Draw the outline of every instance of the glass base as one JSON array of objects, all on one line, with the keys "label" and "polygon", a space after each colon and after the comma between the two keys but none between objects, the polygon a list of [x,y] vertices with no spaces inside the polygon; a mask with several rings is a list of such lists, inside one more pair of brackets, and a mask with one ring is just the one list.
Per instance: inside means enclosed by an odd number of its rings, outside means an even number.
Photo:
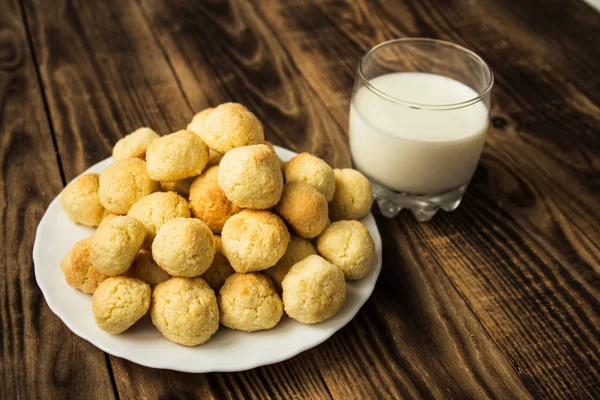
[{"label": "glass base", "polygon": [[455,210],[460,204],[467,187],[467,184],[456,189],[437,195],[414,195],[395,192],[380,185],[375,182],[371,181],[375,198],[382,214],[386,217],[391,218],[397,215],[403,209],[409,209],[418,221],[423,222],[429,221],[440,209],[449,212]]}]

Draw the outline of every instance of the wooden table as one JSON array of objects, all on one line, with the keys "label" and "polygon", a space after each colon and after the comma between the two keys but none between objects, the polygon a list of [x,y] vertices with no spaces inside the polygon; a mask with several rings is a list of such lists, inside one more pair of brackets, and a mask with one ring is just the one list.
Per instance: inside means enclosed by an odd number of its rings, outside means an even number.
[{"label": "wooden table", "polygon": [[[102,0],[92,1],[0,0],[0,315],[1,319],[0,394],[1,399],[126,398],[331,398],[342,399],[425,398],[600,398],[600,14],[581,0],[517,1],[488,0],[288,1],[266,0],[219,2],[148,0]],[[182,128],[197,110],[229,100],[245,103],[263,121],[269,141],[299,151],[312,151],[338,167],[350,166],[347,138],[349,98],[359,57],[376,42],[404,36],[434,37],[457,42],[481,54],[494,69],[496,80],[491,128],[481,165],[461,207],[455,213],[441,213],[429,224],[420,224],[408,213],[388,221],[375,212],[384,243],[384,267],[374,294],[354,320],[325,343],[286,362],[239,373],[187,374],[146,368],[106,354],[70,332],[48,308],[35,282],[31,254],[37,224],[48,204],[74,176],[110,154],[112,144],[123,135],[145,124],[164,134]]]}]

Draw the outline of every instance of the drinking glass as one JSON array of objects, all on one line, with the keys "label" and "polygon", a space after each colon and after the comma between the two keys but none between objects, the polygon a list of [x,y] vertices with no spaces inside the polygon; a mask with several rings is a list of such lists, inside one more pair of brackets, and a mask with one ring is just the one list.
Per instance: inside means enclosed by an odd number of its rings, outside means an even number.
[{"label": "drinking glass", "polygon": [[453,211],[458,207],[477,166],[485,142],[490,113],[490,95],[494,80],[492,71],[479,55],[461,46],[445,41],[421,38],[405,38],[384,42],[370,49],[360,60],[351,102],[349,127],[350,147],[354,166],[368,177],[372,184],[376,200],[383,215],[393,217],[403,208],[410,209],[419,221],[426,221],[432,218],[438,210]]}]

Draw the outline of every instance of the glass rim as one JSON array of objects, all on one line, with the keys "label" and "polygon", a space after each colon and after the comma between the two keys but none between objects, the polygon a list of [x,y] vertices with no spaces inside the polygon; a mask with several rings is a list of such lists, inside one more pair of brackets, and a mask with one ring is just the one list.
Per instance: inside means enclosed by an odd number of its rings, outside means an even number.
[{"label": "glass rim", "polygon": [[[475,52],[457,44],[443,40],[427,38],[414,38],[404,38],[394,39],[379,43],[370,49],[361,57],[358,67],[358,72],[366,87],[375,94],[387,100],[400,105],[411,108],[431,110],[452,110],[467,107],[480,101],[490,94],[494,83],[494,75],[490,66]],[[363,69],[363,64],[368,57],[377,50],[385,46],[407,42],[426,42],[439,44],[450,47],[467,54],[475,59],[486,68],[489,74],[489,80],[484,90],[477,91],[478,95],[472,98],[458,103],[436,104],[425,104],[403,100],[388,94],[372,85],[365,75]]]}]

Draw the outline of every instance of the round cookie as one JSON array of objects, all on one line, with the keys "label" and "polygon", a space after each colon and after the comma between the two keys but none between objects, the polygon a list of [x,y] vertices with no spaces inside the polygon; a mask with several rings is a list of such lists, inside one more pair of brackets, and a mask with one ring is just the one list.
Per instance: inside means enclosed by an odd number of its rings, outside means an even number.
[{"label": "round cookie", "polygon": [[193,178],[188,178],[181,180],[170,182],[160,182],[161,190],[164,192],[173,191],[185,198],[189,197],[190,189],[191,185],[195,178],[196,177],[191,177]]},{"label": "round cookie", "polygon": [[211,167],[219,165],[223,157],[223,154],[217,152],[212,149],[209,148],[209,156],[206,168],[207,169]]},{"label": "round cookie", "polygon": [[283,188],[283,178],[277,155],[265,144],[236,148],[225,154],[219,166],[218,183],[229,200],[241,208],[266,209],[275,206],[280,199]]},{"label": "round cookie", "polygon": [[343,272],[337,267],[318,255],[310,255],[290,268],[282,283],[283,292],[282,297],[286,314],[292,318],[304,324],[312,324],[321,322],[335,315],[343,305],[346,297],[346,285]]},{"label": "round cookie", "polygon": [[360,279],[366,275],[370,269],[372,261],[375,256],[375,249],[374,242],[369,232],[361,222],[354,220],[334,222],[328,226],[318,239],[317,246],[318,253],[324,258],[341,269],[347,279],[353,280]]},{"label": "round cookie", "polygon": [[285,179],[286,183],[293,182],[305,182],[312,186],[322,194],[324,195],[328,202],[332,201],[336,186],[335,181],[335,177],[333,169],[323,160],[311,154],[305,152],[297,155],[288,162],[285,167]]},{"label": "round cookie", "polygon": [[264,134],[263,127],[261,123],[252,112],[242,105],[237,103],[225,103],[216,107],[208,116],[204,122],[203,129],[198,133],[211,149],[223,154],[235,148],[263,143],[264,139]]},{"label": "round cookie", "polygon": [[163,182],[176,181],[200,175],[205,167],[208,160],[208,149],[206,145],[198,135],[186,130],[183,130],[164,136],[152,142],[147,148],[146,158],[148,174],[154,180]]},{"label": "round cookie", "polygon": [[69,285],[86,293],[93,294],[100,282],[106,279],[108,275],[102,274],[94,268],[90,259],[90,254],[89,250],[90,242],[90,238],[86,238],[76,243],[68,254],[62,260],[60,266],[66,281]]},{"label": "round cookie", "polygon": [[150,311],[153,324],[169,341],[188,346],[195,346],[206,342],[217,330],[219,326],[219,312],[215,293],[202,278],[187,278],[175,277],[156,286],[152,295],[152,303]]},{"label": "round cookie", "polygon": [[325,197],[312,186],[304,182],[290,182],[285,185],[281,198],[275,209],[278,214],[283,218],[299,237],[310,239],[318,236],[326,226],[329,218],[328,211],[328,203]]},{"label": "round cookie", "polygon": [[291,235],[291,240],[285,253],[281,259],[272,267],[264,271],[273,281],[279,293],[282,292],[281,284],[285,276],[293,265],[302,260],[310,255],[315,255],[317,252],[313,244],[306,240],[294,235]]},{"label": "round cookie", "polygon": [[157,264],[164,270],[172,276],[189,277],[201,276],[211,265],[215,254],[215,240],[209,227],[203,221],[193,218],[176,218],[168,221],[159,229],[152,244],[152,255]]},{"label": "round cookie", "polygon": [[113,334],[119,334],[125,331],[135,324],[140,318],[144,316],[150,307],[151,289],[148,284],[140,280],[123,276],[118,276],[114,277],[109,277],[100,284],[94,293],[92,299],[92,310],[95,322],[99,328],[108,333]]},{"label": "round cookie", "polygon": [[283,316],[283,307],[282,302],[270,278],[260,273],[250,273],[244,274],[236,273],[227,278],[218,295],[218,302],[220,313],[220,323],[229,328],[250,332],[274,328]]},{"label": "round cookie", "polygon": [[159,228],[167,221],[178,217],[189,218],[190,214],[188,202],[179,195],[173,192],[157,192],[143,198],[132,206],[127,215],[135,218],[144,224],[147,232],[146,240],[144,246],[150,246]]},{"label": "round cookie", "polygon": [[134,203],[153,192],[158,191],[160,187],[159,184],[150,178],[146,170],[146,162],[138,158],[131,158],[117,161],[105,169],[99,176],[99,191],[100,201],[107,210],[116,214],[126,214]]},{"label": "round cookie", "polygon": [[147,148],[151,142],[160,137],[155,131],[147,127],[142,127],[120,139],[113,148],[112,155],[114,160],[116,161],[129,158],[144,158],[146,153]]},{"label": "round cookie", "polygon": [[334,170],[336,186],[333,198],[329,206],[331,221],[359,219],[363,217],[369,213],[373,200],[373,194],[371,186],[367,178],[358,171],[350,168]]},{"label": "round cookie", "polygon": [[201,276],[216,293],[221,288],[227,278],[231,275],[235,273],[235,271],[227,259],[222,253],[222,241],[220,236],[215,235],[215,255],[212,263],[209,269]]},{"label": "round cookie", "polygon": [[156,263],[153,259],[150,251],[145,249],[141,249],[136,256],[130,268],[126,271],[125,276],[126,276],[138,279],[147,283],[153,288],[160,283],[166,281],[172,277],[160,267]]},{"label": "round cookie", "polygon": [[275,265],[284,254],[290,240],[290,235],[283,221],[276,215],[267,211],[244,210],[228,219],[222,230],[222,251],[236,271],[242,273],[263,270]]},{"label": "round cookie", "polygon": [[95,173],[89,173],[80,176],[66,186],[61,195],[60,201],[63,208],[70,220],[76,223],[88,226],[98,226],[103,218],[104,208],[100,201],[99,192],[99,175]]},{"label": "round cookie", "polygon": [[122,274],[129,269],[144,241],[146,235],[146,231],[142,223],[134,218],[126,216],[118,216],[100,225],[90,239],[90,259],[94,267],[100,272],[107,275],[113,276]]},{"label": "round cookie", "polygon": [[120,216],[120,214],[117,214],[109,211],[105,209],[102,216],[101,224],[114,218],[118,216]]},{"label": "round cookie", "polygon": [[194,180],[190,189],[189,201],[192,216],[200,219],[207,223],[211,230],[215,233],[220,233],[225,222],[233,215],[241,210],[241,208],[233,204],[228,199],[218,183],[218,177],[219,165],[208,169],[199,177]]},{"label": "round cookie", "polygon": [[202,137],[203,136],[199,134],[204,131],[205,122],[207,118],[214,109],[211,107],[199,112],[195,114],[191,122],[187,125],[186,129]]}]

